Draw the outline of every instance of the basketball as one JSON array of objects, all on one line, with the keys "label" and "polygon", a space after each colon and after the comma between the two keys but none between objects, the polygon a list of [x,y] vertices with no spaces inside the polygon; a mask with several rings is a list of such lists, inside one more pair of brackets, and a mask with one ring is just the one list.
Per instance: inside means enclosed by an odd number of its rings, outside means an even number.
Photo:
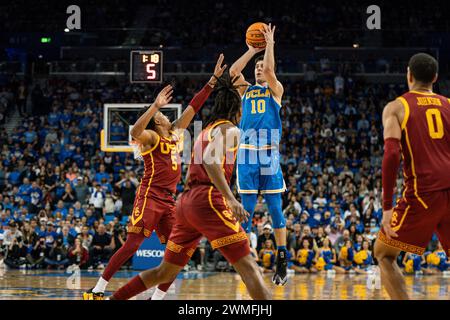
[{"label": "basketball", "polygon": [[253,47],[258,48],[264,48],[266,45],[265,39],[263,33],[261,32],[266,24],[262,22],[256,22],[249,26],[246,32],[246,43]]}]

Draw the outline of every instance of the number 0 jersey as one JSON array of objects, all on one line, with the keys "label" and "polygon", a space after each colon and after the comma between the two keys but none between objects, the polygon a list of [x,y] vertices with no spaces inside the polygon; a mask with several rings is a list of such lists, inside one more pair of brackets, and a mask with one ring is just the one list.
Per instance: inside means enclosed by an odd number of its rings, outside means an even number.
[{"label": "number 0 jersey", "polygon": [[402,103],[405,109],[405,114],[403,122],[401,125],[402,130],[401,145],[403,161],[404,188],[403,195],[407,199],[417,199],[426,209],[428,206],[420,196],[430,192],[450,189],[450,99],[433,93],[426,93],[415,91],[411,91],[396,99]]},{"label": "number 0 jersey", "polygon": [[247,89],[242,99],[242,115],[240,123],[241,135],[241,148],[245,148],[247,145],[256,147],[268,145],[278,145],[281,138],[282,128],[282,124],[280,116],[280,104],[276,102],[271,92],[268,87],[257,85],[253,85]]}]

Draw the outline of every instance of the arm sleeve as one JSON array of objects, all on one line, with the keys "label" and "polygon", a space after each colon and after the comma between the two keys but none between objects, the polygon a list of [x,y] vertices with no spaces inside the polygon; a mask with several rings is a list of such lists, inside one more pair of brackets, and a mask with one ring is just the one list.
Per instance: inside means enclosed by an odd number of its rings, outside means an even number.
[{"label": "arm sleeve", "polygon": [[397,174],[400,164],[400,141],[395,138],[387,138],[384,142],[384,154],[382,164],[382,178],[383,200],[383,210],[388,210],[392,209],[393,196],[395,187]]},{"label": "arm sleeve", "polygon": [[213,88],[207,83],[192,99],[189,104],[193,107],[196,113],[199,111],[213,90]]}]

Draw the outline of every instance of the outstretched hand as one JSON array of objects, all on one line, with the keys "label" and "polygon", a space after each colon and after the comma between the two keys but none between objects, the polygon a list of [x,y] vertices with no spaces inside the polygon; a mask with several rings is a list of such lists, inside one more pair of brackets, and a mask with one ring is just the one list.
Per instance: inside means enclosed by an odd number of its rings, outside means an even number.
[{"label": "outstretched hand", "polygon": [[274,42],[274,38],[275,28],[277,27],[273,26],[273,28],[270,22],[269,25],[264,25],[263,28],[262,32],[265,38],[266,43],[270,43],[273,44]]},{"label": "outstretched hand", "polygon": [[223,73],[226,68],[227,68],[227,64],[224,64],[222,67],[222,64],[224,60],[224,55],[221,53],[216,63],[214,71],[214,75],[219,78]]},{"label": "outstretched hand", "polygon": [[169,103],[172,99],[173,87],[170,85],[168,85],[162,89],[156,98],[154,102],[155,107],[159,109],[160,108]]},{"label": "outstretched hand", "polygon": [[213,75],[215,76],[211,77],[211,78],[209,82],[211,86],[214,86],[216,84],[217,80],[217,78],[220,78],[227,67],[227,63],[222,66],[222,64],[224,60],[224,55],[221,53],[216,63]]}]

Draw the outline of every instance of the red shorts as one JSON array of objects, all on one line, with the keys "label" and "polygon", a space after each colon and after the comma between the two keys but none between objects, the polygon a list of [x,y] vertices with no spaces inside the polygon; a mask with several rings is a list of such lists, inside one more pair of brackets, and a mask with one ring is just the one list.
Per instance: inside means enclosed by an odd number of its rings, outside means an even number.
[{"label": "red shorts", "polygon": [[[420,255],[423,254],[434,233],[436,233],[445,251],[450,255],[450,190],[446,190],[431,193],[421,196],[420,199],[408,199],[402,198],[393,209],[393,216],[391,221],[391,225],[394,231],[398,234],[397,238],[388,239],[381,229],[378,235],[378,239],[388,245],[402,250]],[[428,208],[424,208],[425,203]]]},{"label": "red shorts", "polygon": [[132,214],[130,218],[127,230],[130,233],[134,233],[141,234],[142,232],[145,237],[150,237],[154,229],[155,230],[162,244],[166,243],[169,238],[173,226],[175,222],[175,201],[169,193],[165,192],[158,193],[150,192],[147,196],[138,197],[135,201]]},{"label": "red shorts", "polygon": [[184,193],[178,200],[176,206],[176,221],[169,239],[164,256],[164,260],[170,263],[182,266],[186,265],[190,259],[202,237],[205,236],[211,244],[213,249],[218,249],[227,260],[232,264],[251,253],[246,234],[238,221],[232,215],[228,209],[220,192],[215,187],[204,185],[200,186],[196,186]]}]

